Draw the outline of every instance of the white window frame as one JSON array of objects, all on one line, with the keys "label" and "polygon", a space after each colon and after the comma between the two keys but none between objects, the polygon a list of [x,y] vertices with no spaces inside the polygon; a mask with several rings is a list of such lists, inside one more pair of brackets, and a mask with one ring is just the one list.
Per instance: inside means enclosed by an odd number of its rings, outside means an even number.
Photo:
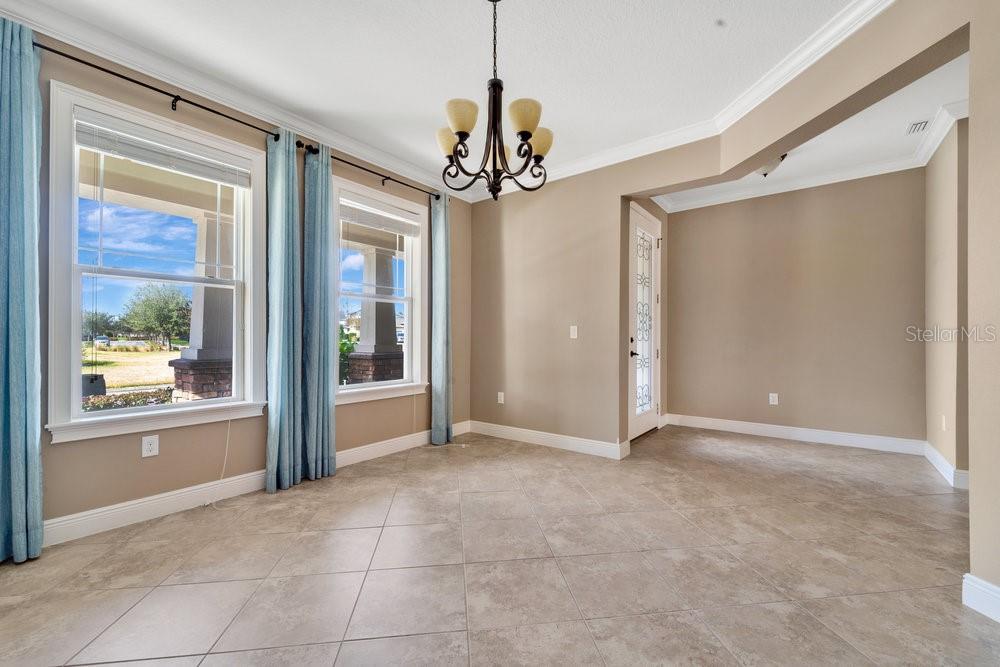
[{"label": "white window frame", "polygon": [[[427,387],[429,332],[428,328],[429,252],[429,210],[427,206],[333,175],[331,204],[333,208],[332,216],[335,226],[333,237],[336,287],[333,297],[334,312],[339,312],[339,301],[341,296],[340,279],[341,222],[339,209],[341,198],[350,199],[351,193],[377,201],[412,214],[420,229],[419,237],[411,237],[410,243],[415,246],[406,268],[407,285],[413,285],[411,300],[406,322],[408,347],[406,361],[409,367],[409,378],[351,386],[339,383],[339,364],[335,365],[337,391],[335,404],[340,405],[426,393]],[[332,341],[335,348],[339,343],[339,336]],[[339,350],[335,349],[334,354],[339,356]]]},{"label": "white window frame", "polygon": [[[50,82],[49,230],[48,425],[54,443],[134,433],[262,415],[266,399],[265,370],[266,339],[265,290],[266,151],[225,139],[57,81]],[[227,163],[250,171],[251,185],[248,219],[243,220],[242,251],[242,282],[234,287],[234,298],[242,301],[242,320],[234,319],[234,389],[232,398],[206,400],[147,409],[136,408],[99,414],[80,412],[74,402],[80,382],[78,359],[80,320],[77,300],[76,237],[77,194],[76,189],[78,166],[74,121],[78,109],[90,110],[125,121],[150,132],[150,137],[166,135],[177,139],[179,144],[197,145],[213,156],[224,156]]]}]

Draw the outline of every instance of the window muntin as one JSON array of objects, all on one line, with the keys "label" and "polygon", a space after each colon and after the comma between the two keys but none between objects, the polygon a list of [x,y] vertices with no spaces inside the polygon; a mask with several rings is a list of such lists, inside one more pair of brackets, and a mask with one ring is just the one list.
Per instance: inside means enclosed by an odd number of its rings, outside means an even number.
[{"label": "window muntin", "polygon": [[340,393],[356,389],[423,382],[420,341],[425,319],[413,315],[421,311],[423,281],[423,212],[403,207],[379,198],[377,193],[365,194],[353,189],[340,192],[338,200],[338,240],[337,254],[339,266],[337,307],[339,352],[338,379]]}]

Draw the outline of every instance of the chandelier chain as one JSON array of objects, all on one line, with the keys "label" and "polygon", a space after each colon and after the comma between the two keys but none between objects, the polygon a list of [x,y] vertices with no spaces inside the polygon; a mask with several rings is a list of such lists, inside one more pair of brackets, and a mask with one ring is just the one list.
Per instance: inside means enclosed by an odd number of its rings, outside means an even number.
[{"label": "chandelier chain", "polygon": [[493,77],[494,79],[498,78],[497,57],[497,37],[498,33],[497,24],[497,2],[493,2]]}]

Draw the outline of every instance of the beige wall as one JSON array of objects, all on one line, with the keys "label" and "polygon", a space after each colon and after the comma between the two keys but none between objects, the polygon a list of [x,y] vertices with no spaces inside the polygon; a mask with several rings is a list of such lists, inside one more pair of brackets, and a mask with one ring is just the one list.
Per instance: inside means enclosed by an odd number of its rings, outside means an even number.
[{"label": "beige wall", "polygon": [[[958,126],[954,124],[926,167],[925,239],[926,269],[925,302],[925,325],[928,330],[955,331],[962,325],[959,319],[959,212],[960,200],[959,175],[960,152]],[[924,343],[926,366],[926,400],[927,440],[954,466],[964,469],[966,453],[959,457],[957,440],[958,420],[958,340],[950,336],[940,338],[936,336]]]},{"label": "beige wall", "polygon": [[[229,437],[230,449],[225,471],[222,466],[226,444],[227,422],[160,430],[160,456],[140,459],[138,434],[52,445],[47,431],[43,431],[44,517],[52,518],[215,480],[221,475],[232,476],[263,469],[266,434],[265,417],[232,421]],[[41,74],[44,134],[42,177],[41,249],[43,337],[47,335],[48,197],[48,100],[50,79],[61,81],[236,141],[263,148],[262,134],[182,104],[177,112],[171,112],[168,99],[54,55],[43,52]],[[454,361],[454,421],[469,419],[469,366],[471,205],[452,198],[452,265]],[[337,407],[337,451],[429,429],[429,398],[427,394]],[[379,178],[335,162],[333,173],[372,187],[382,186]],[[425,196],[391,182],[385,189],[399,196],[426,203]],[[68,51],[75,50],[39,35],[39,39]],[[43,357],[43,383],[47,383],[47,364]],[[186,97],[214,106],[210,102],[185,93]],[[265,122],[242,116],[255,124],[267,126]],[[88,60],[99,61],[95,57],[75,51]],[[47,338],[42,341],[42,350],[47,349]],[[130,75],[152,80],[129,71]]]},{"label": "beige wall", "polygon": [[[1000,4],[994,0],[976,0],[973,4],[971,32],[969,150],[968,192],[968,314],[970,326],[1000,325],[1000,190],[997,186],[1000,172],[1000,87],[996,84],[1000,65]],[[969,344],[969,433],[971,573],[1000,587],[1000,465],[1000,343],[982,341]]]},{"label": "beige wall", "polygon": [[[924,170],[917,169],[670,214],[667,237],[668,288],[665,303],[668,325],[668,413],[919,439],[924,437],[924,363],[922,346],[905,340],[906,327],[923,325],[924,257]],[[779,406],[768,406],[769,392],[779,393]]]}]

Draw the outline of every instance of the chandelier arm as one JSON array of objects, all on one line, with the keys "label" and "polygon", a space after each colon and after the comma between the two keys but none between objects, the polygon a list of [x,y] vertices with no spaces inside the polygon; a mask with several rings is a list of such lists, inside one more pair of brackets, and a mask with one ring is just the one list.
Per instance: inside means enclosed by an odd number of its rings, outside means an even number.
[{"label": "chandelier arm", "polygon": [[525,172],[532,162],[533,152],[529,142],[522,142],[517,149],[518,156],[524,158],[524,161],[520,167],[520,168],[515,171],[508,171],[509,174],[514,177],[519,176]]},{"label": "chandelier arm", "polygon": [[489,154],[488,150],[484,152],[483,159],[477,171],[469,171],[462,162],[462,158],[467,158],[469,155],[468,145],[463,142],[458,142],[455,147],[452,154],[453,163],[457,168],[459,172],[467,176],[472,177],[482,172],[486,167]]},{"label": "chandelier arm", "polygon": [[547,176],[547,172],[543,165],[535,163],[531,168],[529,172],[532,177],[542,179],[536,185],[524,185],[515,175],[509,174],[500,179],[501,184],[503,180],[512,180],[520,188],[525,191],[536,191],[546,184]]},{"label": "chandelier arm", "polygon": [[468,174],[471,178],[465,185],[452,185],[453,181],[459,177],[459,172],[454,168],[454,164],[447,165],[442,173],[442,179],[449,188],[458,191],[462,191],[468,189],[480,179],[485,180],[488,187],[492,185],[491,179],[486,172],[482,172],[475,174]]}]

